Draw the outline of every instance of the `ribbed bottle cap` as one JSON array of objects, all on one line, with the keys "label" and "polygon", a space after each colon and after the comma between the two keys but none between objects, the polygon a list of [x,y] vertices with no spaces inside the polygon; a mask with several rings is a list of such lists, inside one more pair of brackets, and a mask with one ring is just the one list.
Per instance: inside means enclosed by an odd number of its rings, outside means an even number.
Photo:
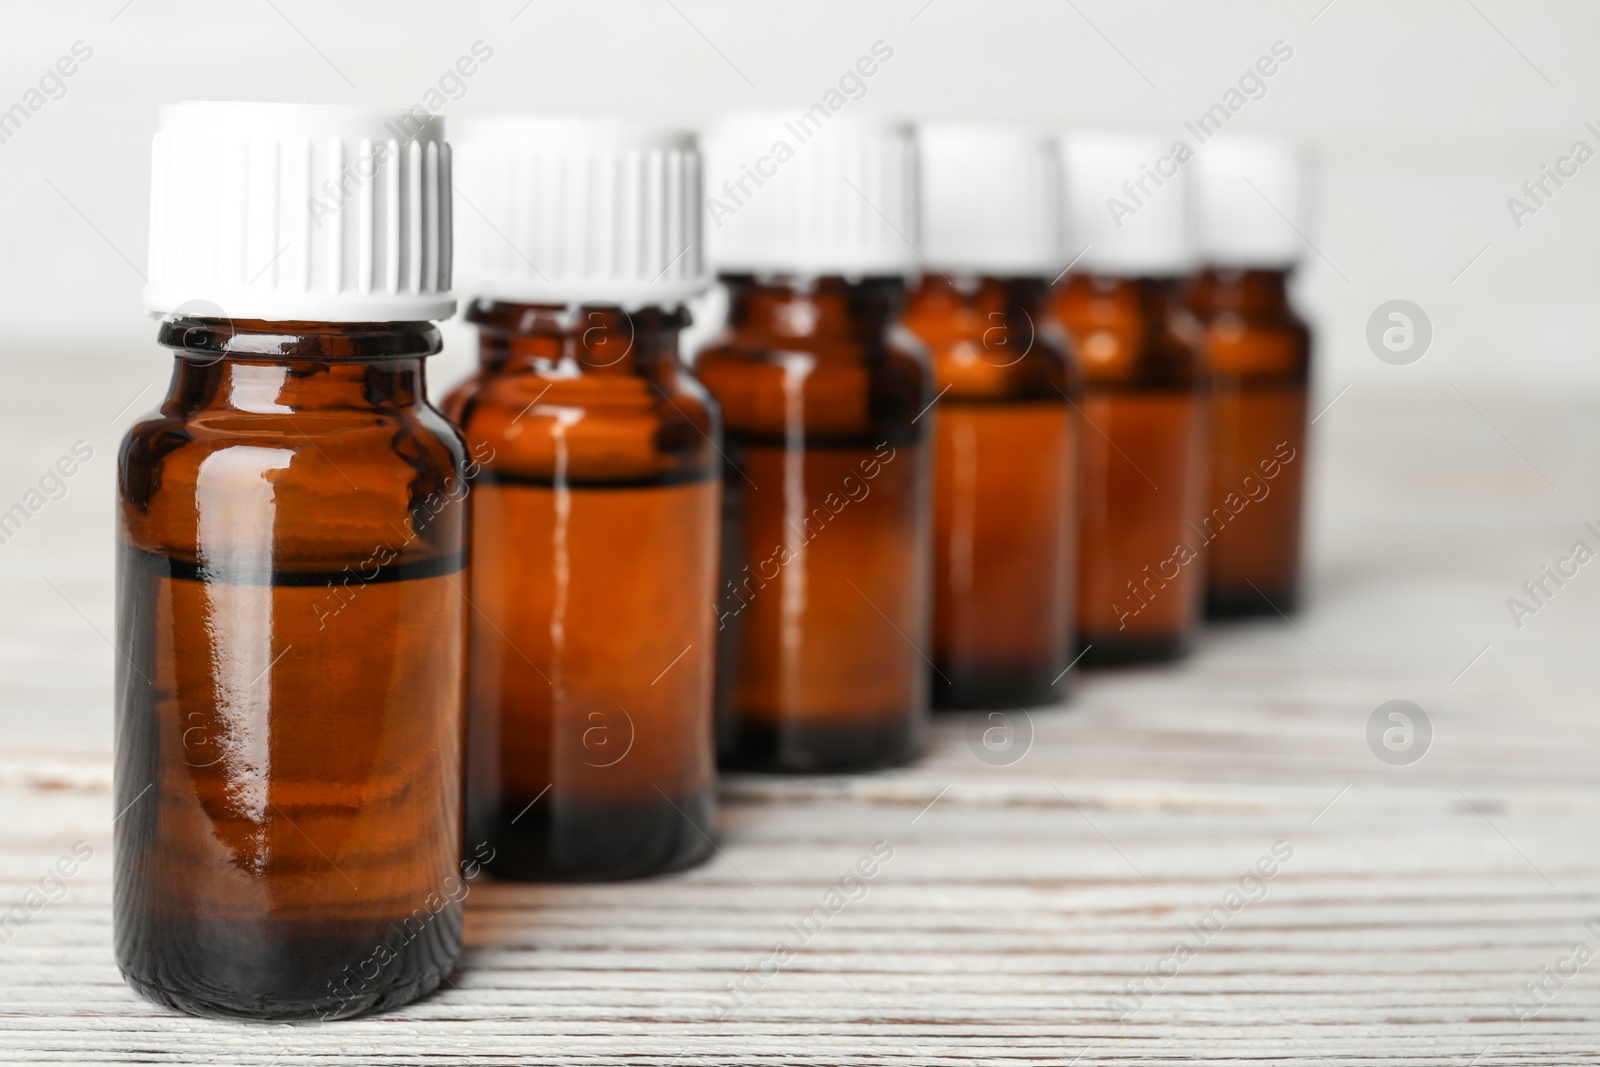
[{"label": "ribbed bottle cap", "polygon": [[1067,260],[1076,259],[1076,269],[1127,275],[1167,275],[1183,273],[1194,267],[1195,257],[1189,218],[1189,167],[1191,151],[1174,152],[1175,144],[1159,137],[1135,134],[1087,133],[1067,135],[1062,142],[1066,214]]},{"label": "ribbed bottle cap", "polygon": [[1309,228],[1310,198],[1308,167],[1295,143],[1281,138],[1225,133],[1203,144],[1194,160],[1198,250],[1204,261],[1224,266],[1272,269],[1290,267],[1302,257],[1305,246],[1303,235]]},{"label": "ribbed bottle cap", "polygon": [[860,276],[909,274],[917,269],[917,173],[915,145],[908,124],[868,116],[829,112],[822,103],[807,110],[733,115],[716,123],[705,137],[706,165],[705,230],[712,268],[723,273],[785,273]]},{"label": "ribbed bottle cap", "polygon": [[1020,125],[973,123],[927,123],[917,128],[920,159],[922,218],[922,252],[937,270],[1007,276],[1054,275],[1065,262],[1061,254],[1061,190],[1059,157],[1054,139],[1044,132]]},{"label": "ribbed bottle cap", "polygon": [[474,297],[531,303],[567,304],[590,301],[612,303],[627,308],[680,305],[708,285],[700,239],[700,160],[693,135],[686,131],[607,119],[561,118],[511,114],[464,120],[455,138],[458,288]]},{"label": "ribbed bottle cap", "polygon": [[153,314],[192,312],[243,319],[373,322],[434,320],[451,316],[450,155],[441,120],[397,109],[354,106],[215,102],[187,102],[161,107],[153,147],[148,282],[142,293],[145,308]]}]

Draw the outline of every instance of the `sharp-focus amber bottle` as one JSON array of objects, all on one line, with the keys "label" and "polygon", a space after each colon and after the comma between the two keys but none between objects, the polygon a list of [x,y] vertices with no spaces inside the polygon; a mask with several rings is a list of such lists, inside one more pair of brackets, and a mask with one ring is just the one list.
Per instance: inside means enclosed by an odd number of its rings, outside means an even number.
[{"label": "sharp-focus amber bottle", "polygon": [[922,248],[931,267],[910,299],[904,322],[930,349],[938,399],[934,441],[932,698],[935,708],[992,708],[1055,702],[1065,694],[1067,671],[1074,657],[1078,468],[1078,383],[1062,336],[1046,306],[1050,280],[1060,268],[1060,185],[1056,146],[1050,138],[1022,127],[939,122],[918,128],[922,189]]},{"label": "sharp-focus amber bottle", "polygon": [[[336,1018],[404,1003],[432,990],[455,965],[468,870],[459,865],[466,669],[467,456],[458,435],[425,398],[422,361],[441,346],[430,320],[450,315],[447,220],[428,207],[448,183],[448,158],[437,121],[423,124],[408,143],[385,142],[385,126],[405,113],[367,108],[193,104],[164,108],[155,144],[148,310],[163,315],[158,338],[177,360],[161,411],[131,428],[119,457],[114,945],[124,978],[146,997],[190,1012],[261,1018]],[[367,199],[317,210],[293,183],[363,173]],[[387,246],[370,243],[373,218],[393,236]]]},{"label": "sharp-focus amber bottle", "polygon": [[[1204,584],[1202,544],[1196,528],[1206,481],[1206,374],[1199,346],[1199,326],[1183,303],[1179,280],[1193,260],[1180,162],[1160,139],[1129,135],[1075,135],[1063,141],[1070,247],[1079,249],[1073,271],[1055,290],[1052,309],[1070,336],[1085,380],[1078,624],[1087,662],[1108,663],[1170,660],[1185,654],[1197,627]],[[1120,187],[1127,175],[1143,175],[1132,193]]]},{"label": "sharp-focus amber bottle", "polygon": [[[723,576],[717,606],[720,665],[718,747],[728,767],[821,772],[900,763],[917,752],[928,709],[928,448],[933,418],[928,360],[915,339],[898,327],[912,255],[901,234],[914,230],[914,161],[909,129],[895,124],[837,114],[779,167],[767,153],[785,133],[781,116],[752,116],[723,122],[709,142],[710,251],[730,295],[726,330],[697,357],[696,373],[720,403],[727,426]],[[761,186],[739,181],[741,162],[764,173],[777,167]],[[719,199],[723,177],[749,195]]]},{"label": "sharp-focus amber bottle", "polygon": [[[459,256],[464,286],[481,294],[466,316],[479,327],[481,368],[443,402],[485,468],[473,487],[472,657],[469,840],[486,839],[496,852],[486,866],[497,875],[521,879],[611,879],[660,873],[698,862],[710,852],[715,781],[712,733],[715,597],[721,482],[716,406],[679,362],[679,333],[689,320],[681,304],[705,286],[698,243],[698,157],[691,134],[609,121],[504,116],[467,122],[458,141],[457,186],[482,214],[460,222]],[[518,229],[519,220],[570,219],[556,232]],[[614,183],[594,188],[586,175],[613,173]],[[656,206],[651,213],[632,210],[637,199]]]},{"label": "sharp-focus amber bottle", "polygon": [[1204,349],[1213,378],[1209,488],[1200,525],[1207,547],[1206,613],[1217,617],[1288,612],[1298,604],[1311,339],[1309,329],[1289,302],[1289,274],[1302,255],[1308,203],[1304,165],[1294,145],[1275,139],[1237,135],[1220,137],[1195,160],[1199,251],[1208,265],[1188,286],[1189,303],[1203,324]]}]

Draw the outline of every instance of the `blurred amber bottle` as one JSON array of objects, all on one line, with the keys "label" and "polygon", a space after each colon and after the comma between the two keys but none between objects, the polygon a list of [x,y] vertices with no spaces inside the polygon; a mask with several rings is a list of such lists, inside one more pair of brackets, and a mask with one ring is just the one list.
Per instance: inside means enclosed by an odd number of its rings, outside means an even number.
[{"label": "blurred amber bottle", "polygon": [[[912,253],[897,230],[914,229],[914,159],[909,130],[894,124],[838,114],[779,166],[767,152],[784,131],[782,116],[751,116],[725,121],[707,142],[711,256],[728,290],[727,328],[699,354],[694,369],[722,407],[727,431],[723,568],[719,602],[719,756],[730,767],[819,772],[902,762],[917,750],[928,708],[928,448],[933,397],[927,360],[913,338],[898,328]],[[751,161],[767,178],[759,186],[740,170]]]},{"label": "blurred amber bottle", "polygon": [[[466,315],[480,330],[480,369],[443,402],[469,443],[488,454],[471,496],[473,528],[471,739],[468,789],[469,837],[492,844],[491,872],[518,879],[612,879],[675,870],[703,859],[711,849],[714,777],[711,717],[720,485],[716,407],[679,361],[679,334],[689,319],[681,304],[705,285],[698,246],[698,157],[690,134],[612,121],[504,116],[465,123],[457,142],[457,185],[482,215],[460,219],[458,246],[463,287],[481,295]],[[572,219],[562,229],[517,231],[517,220]],[[629,213],[629,189],[654,204],[655,213]],[[595,186],[584,176],[615,169],[614,183]]]},{"label": "blurred amber bottle", "polygon": [[1066,673],[1077,652],[1074,626],[1079,455],[1076,376],[1063,338],[1046,305],[1050,279],[1060,268],[1060,185],[1055,143],[1024,127],[934,122],[918,128],[922,185],[922,249],[930,268],[909,301],[905,324],[930,347],[938,400],[934,447],[932,696],[935,708],[994,708],[1055,702],[1066,692]]},{"label": "blurred amber bottle", "polygon": [[[402,203],[448,183],[437,122],[418,129],[413,167],[368,148],[402,112],[365,108],[192,104],[163,108],[156,146],[148,309],[163,315],[158,338],[177,358],[161,411],[131,428],[119,458],[118,534],[115,938],[118,963],[129,983],[149,998],[190,1012],[262,1018],[334,1018],[407,1003],[448,976],[460,948],[461,901],[476,867],[459,867],[465,688],[466,454],[454,429],[424,399],[423,358],[440,350],[439,332],[427,321],[453,312],[437,253],[448,244],[447,223],[430,216],[385,249],[364,241],[356,213],[279,204],[278,182],[359,164],[376,191],[367,207],[379,220],[403,218]],[[406,260],[423,265],[405,285],[385,285],[386,269]],[[302,150],[294,167],[282,162],[286,145]]]},{"label": "blurred amber bottle", "polygon": [[1213,378],[1209,489],[1201,526],[1207,545],[1206,613],[1216,617],[1288,612],[1298,605],[1311,333],[1289,302],[1289,274],[1302,255],[1309,212],[1306,167],[1292,144],[1276,139],[1235,135],[1219,137],[1195,160],[1199,251],[1207,266],[1189,283],[1188,300],[1204,327],[1203,345]]},{"label": "blurred amber bottle", "polygon": [[1078,624],[1087,662],[1108,663],[1170,660],[1187,653],[1198,625],[1203,589],[1203,542],[1196,526],[1206,485],[1206,374],[1199,346],[1199,325],[1183,303],[1179,279],[1193,263],[1182,168],[1162,139],[1130,135],[1074,135],[1063,141],[1069,250],[1078,249],[1072,271],[1053,293],[1053,311],[1071,337],[1085,381]]}]

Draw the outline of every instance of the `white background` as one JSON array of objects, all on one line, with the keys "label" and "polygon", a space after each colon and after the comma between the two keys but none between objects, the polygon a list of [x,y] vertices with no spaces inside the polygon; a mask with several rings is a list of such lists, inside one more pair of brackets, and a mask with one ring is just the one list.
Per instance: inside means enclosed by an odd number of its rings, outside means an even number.
[{"label": "white background", "polygon": [[[1600,379],[1596,350],[1600,160],[1592,162],[1519,231],[1505,201],[1581,136],[1600,149],[1582,121],[1600,118],[1596,45],[1600,43],[1600,8],[1571,0],[1530,6],[1503,0],[1276,0],[1250,3],[922,0],[780,3],[721,0],[613,0],[609,2],[351,3],[269,0],[99,0],[5,6],[0,17],[0,108],[9,107],[79,39],[94,56],[0,151],[0,298],[6,319],[0,361],[85,360],[110,352],[166,370],[137,300],[146,247],[148,145],[158,103],[194,97],[412,104],[478,39],[495,52],[444,115],[513,108],[636,115],[698,123],[725,108],[808,105],[878,39],[895,50],[855,107],[913,117],[1018,117],[1062,127],[1132,127],[1177,135],[1279,39],[1295,53],[1230,126],[1299,135],[1322,161],[1321,213],[1300,287],[1302,304],[1320,328],[1318,381],[1326,400],[1346,384],[1459,388],[1479,402],[1496,389],[1565,386]],[[1435,324],[1434,347],[1418,365],[1395,368],[1378,362],[1363,343],[1365,319],[1379,303],[1399,296],[1420,303]],[[450,328],[451,351],[434,365],[435,386],[460,374],[469,361],[464,330]]]}]

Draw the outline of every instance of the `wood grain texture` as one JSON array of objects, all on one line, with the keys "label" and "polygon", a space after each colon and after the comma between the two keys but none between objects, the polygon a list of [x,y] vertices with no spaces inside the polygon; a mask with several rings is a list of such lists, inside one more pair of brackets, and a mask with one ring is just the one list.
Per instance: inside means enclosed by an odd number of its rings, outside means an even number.
[{"label": "wood grain texture", "polygon": [[[1354,390],[1315,426],[1312,595],[1302,615],[1212,629],[1195,658],[1174,667],[1087,675],[1066,707],[1030,710],[1032,745],[1009,767],[983,764],[968,744],[977,716],[941,717],[925,758],[908,769],[854,778],[734,778],[724,782],[720,850],[704,868],[654,882],[538,888],[479,882],[468,897],[468,954],[447,988],[424,1002],[381,1017],[324,1025],[237,1025],[180,1016],[143,1002],[121,983],[110,953],[110,526],[116,406],[165,372],[148,354],[85,375],[82,410],[69,420],[25,410],[2,432],[0,510],[77,438],[91,440],[96,459],[0,550],[0,911],[12,906],[76,840],[95,849],[66,892],[0,947],[0,1061],[29,1063],[1074,1064],[1172,1063],[1515,1064],[1600,1062],[1600,957],[1576,968],[1527,1020],[1507,1004],[1584,942],[1600,956],[1600,906],[1600,716],[1597,705],[1600,570],[1585,569],[1518,630],[1504,603],[1600,517],[1600,429],[1575,400],[1479,396],[1480,415],[1445,386],[1400,396]],[[1433,721],[1433,747],[1418,764],[1389,767],[1366,747],[1367,716],[1392,697],[1416,701]],[[836,914],[812,910],[876,841],[894,853]],[[1278,844],[1292,854],[1261,882],[1240,880]],[[20,388],[48,388],[62,370],[35,369]],[[1165,963],[1180,938],[1196,949],[1179,967]],[[780,939],[797,949],[780,967],[767,961]],[[1256,899],[1229,913],[1230,890]],[[1146,997],[1127,992],[1147,972]]]}]

